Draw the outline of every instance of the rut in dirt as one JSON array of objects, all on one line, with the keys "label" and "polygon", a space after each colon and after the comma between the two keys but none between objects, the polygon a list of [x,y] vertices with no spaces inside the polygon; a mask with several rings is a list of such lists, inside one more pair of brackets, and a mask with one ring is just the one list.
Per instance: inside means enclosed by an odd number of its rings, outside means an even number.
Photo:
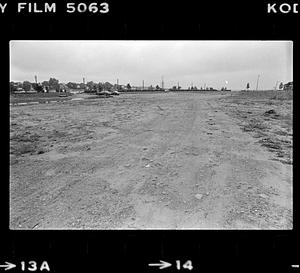
[{"label": "rut in dirt", "polygon": [[[15,142],[11,144],[17,152],[12,158],[11,169],[11,229],[55,229],[59,228],[90,229],[269,229],[292,229],[291,165],[273,159],[270,151],[258,143],[256,138],[248,132],[243,130],[237,120],[228,114],[228,104],[220,101],[224,96],[212,94],[170,94],[125,95],[120,99],[105,101],[94,100],[65,103],[63,108],[58,105],[38,105],[11,108],[14,126],[20,135],[14,135]],[[28,131],[35,132],[35,138],[27,134],[29,152],[21,153],[17,136],[21,139]],[[40,148],[44,149],[42,153],[34,153]]]}]

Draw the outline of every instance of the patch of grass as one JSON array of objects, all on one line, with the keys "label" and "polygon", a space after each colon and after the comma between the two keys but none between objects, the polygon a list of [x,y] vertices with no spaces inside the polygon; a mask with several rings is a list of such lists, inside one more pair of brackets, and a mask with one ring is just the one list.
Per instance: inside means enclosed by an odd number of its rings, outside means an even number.
[{"label": "patch of grass", "polygon": [[278,141],[275,139],[268,138],[264,138],[260,140],[259,139],[259,143],[263,144],[261,145],[267,147],[268,149],[275,150],[273,149],[277,150],[281,148],[280,141]]},{"label": "patch of grass", "polygon": [[290,151],[291,151],[292,146],[292,142],[288,140],[282,140],[275,137],[271,138],[272,137],[266,137],[268,138],[264,138],[258,141],[261,145],[267,148],[268,148],[268,150],[276,154],[277,157],[280,158],[279,161],[286,164],[292,164],[292,155]]},{"label": "patch of grass", "polygon": [[293,91],[273,91],[276,92],[275,95],[270,98],[272,100],[292,100],[293,98]]},{"label": "patch of grass", "polygon": [[293,124],[292,107],[293,91],[271,91],[261,91],[235,92],[232,96],[228,96],[223,99],[222,100],[227,111],[231,116],[236,117],[241,121],[240,125],[242,130],[246,132],[250,132],[254,138],[258,139],[259,144],[267,148],[275,156],[274,160],[277,160],[285,164],[292,164],[292,132]]},{"label": "patch of grass", "polygon": [[[245,102],[245,100],[270,100],[264,103],[272,104],[275,103],[272,101],[277,100],[281,101],[286,100],[292,100],[293,98],[293,91],[279,91],[269,90],[267,91],[246,91],[232,92],[232,96],[225,97],[226,100],[232,100],[232,103],[236,103],[251,104],[251,102]],[[244,102],[239,102],[239,100],[241,100]]]},{"label": "patch of grass", "polygon": [[10,97],[10,103],[15,103],[34,102],[44,102],[54,100],[60,101],[64,100],[68,100],[71,98],[72,94],[70,93],[64,93],[68,96],[66,97],[59,97],[59,92],[54,92],[56,93],[33,93],[25,94],[27,93],[19,94],[11,94]]},{"label": "patch of grass", "polygon": [[27,135],[27,133],[23,134],[19,134],[15,133],[17,134],[13,134],[10,138],[11,141],[24,142],[34,142],[39,140],[40,136],[40,135],[37,134]]},{"label": "patch of grass", "polygon": [[36,146],[34,144],[28,143],[17,143],[11,147],[10,153],[14,155],[21,155],[29,153],[33,154],[36,150]]},{"label": "patch of grass", "polygon": [[243,130],[247,132],[252,132],[258,130],[264,131],[265,130],[269,128],[268,126],[261,121],[255,119],[251,119],[247,124],[242,127]]},{"label": "patch of grass", "polygon": [[39,147],[37,143],[31,143],[25,142],[27,143],[15,143],[11,144],[10,153],[12,155],[16,156],[20,156],[24,154],[43,154],[49,151],[44,147]]}]

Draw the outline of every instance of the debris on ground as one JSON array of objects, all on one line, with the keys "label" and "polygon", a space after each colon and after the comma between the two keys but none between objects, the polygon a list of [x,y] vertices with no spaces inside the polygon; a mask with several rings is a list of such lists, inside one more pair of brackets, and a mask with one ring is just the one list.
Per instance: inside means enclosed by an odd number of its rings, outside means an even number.
[{"label": "debris on ground", "polygon": [[[237,228],[292,229],[291,177],[293,167],[284,162],[291,158],[292,136],[291,100],[275,101],[270,107],[266,103],[268,99],[255,100],[256,93],[250,92],[235,103],[223,96],[224,103],[219,101],[219,93],[201,94],[191,96],[187,94],[124,94],[125,100],[83,100],[77,103],[67,102],[63,105],[57,104],[11,107],[10,150],[10,229],[48,229],[54,227],[60,229],[113,229],[142,228],[193,229]],[[264,116],[264,111],[273,109],[275,113]],[[250,123],[249,132],[241,129]],[[278,119],[272,117],[277,114],[281,115]],[[206,135],[216,128],[211,135]]]},{"label": "debris on ground", "polygon": [[264,115],[266,115],[276,114],[276,111],[273,109],[267,111],[266,112],[265,110]]},{"label": "debris on ground", "polygon": [[195,197],[199,200],[201,200],[203,196],[203,194],[196,194]]}]

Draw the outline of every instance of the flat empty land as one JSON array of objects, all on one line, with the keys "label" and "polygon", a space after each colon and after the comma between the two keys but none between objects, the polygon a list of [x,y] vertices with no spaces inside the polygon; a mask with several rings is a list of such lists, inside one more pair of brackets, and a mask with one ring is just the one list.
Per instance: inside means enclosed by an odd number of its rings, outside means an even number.
[{"label": "flat empty land", "polygon": [[[66,100],[71,99],[72,95],[71,93],[66,93],[62,92],[62,93],[57,92],[51,93],[53,92],[49,93],[31,93],[11,94],[10,97],[10,103],[13,105],[21,103],[29,103],[34,102],[45,103],[51,101],[62,101]],[[67,97],[60,97],[60,95],[63,95]]]},{"label": "flat empty land", "polygon": [[15,106],[10,107],[10,229],[150,229],[292,229],[292,96],[281,92],[232,92],[225,93],[215,92],[202,94],[181,92],[161,94],[122,94],[118,97],[103,99],[89,99],[56,103]]}]

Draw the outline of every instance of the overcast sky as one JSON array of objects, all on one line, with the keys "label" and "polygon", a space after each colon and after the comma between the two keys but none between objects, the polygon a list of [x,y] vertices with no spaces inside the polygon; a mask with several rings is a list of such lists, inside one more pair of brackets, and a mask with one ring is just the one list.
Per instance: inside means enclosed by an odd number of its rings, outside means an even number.
[{"label": "overcast sky", "polygon": [[260,73],[259,89],[269,89],[274,87],[277,81],[287,82],[292,80],[292,42],[238,41],[10,41],[10,81],[21,81],[28,80],[34,83],[34,75],[38,76],[39,83],[54,76],[61,82],[82,82],[83,77],[88,81],[103,82],[108,81],[115,84],[118,78],[120,84],[142,85],[142,80],[146,81],[144,86],[161,84],[161,77],[164,77],[165,87],[171,87],[178,83],[184,88],[192,84],[199,88],[204,85],[219,88],[226,86],[231,89],[244,89],[248,81],[251,88],[255,88],[258,75]]}]

